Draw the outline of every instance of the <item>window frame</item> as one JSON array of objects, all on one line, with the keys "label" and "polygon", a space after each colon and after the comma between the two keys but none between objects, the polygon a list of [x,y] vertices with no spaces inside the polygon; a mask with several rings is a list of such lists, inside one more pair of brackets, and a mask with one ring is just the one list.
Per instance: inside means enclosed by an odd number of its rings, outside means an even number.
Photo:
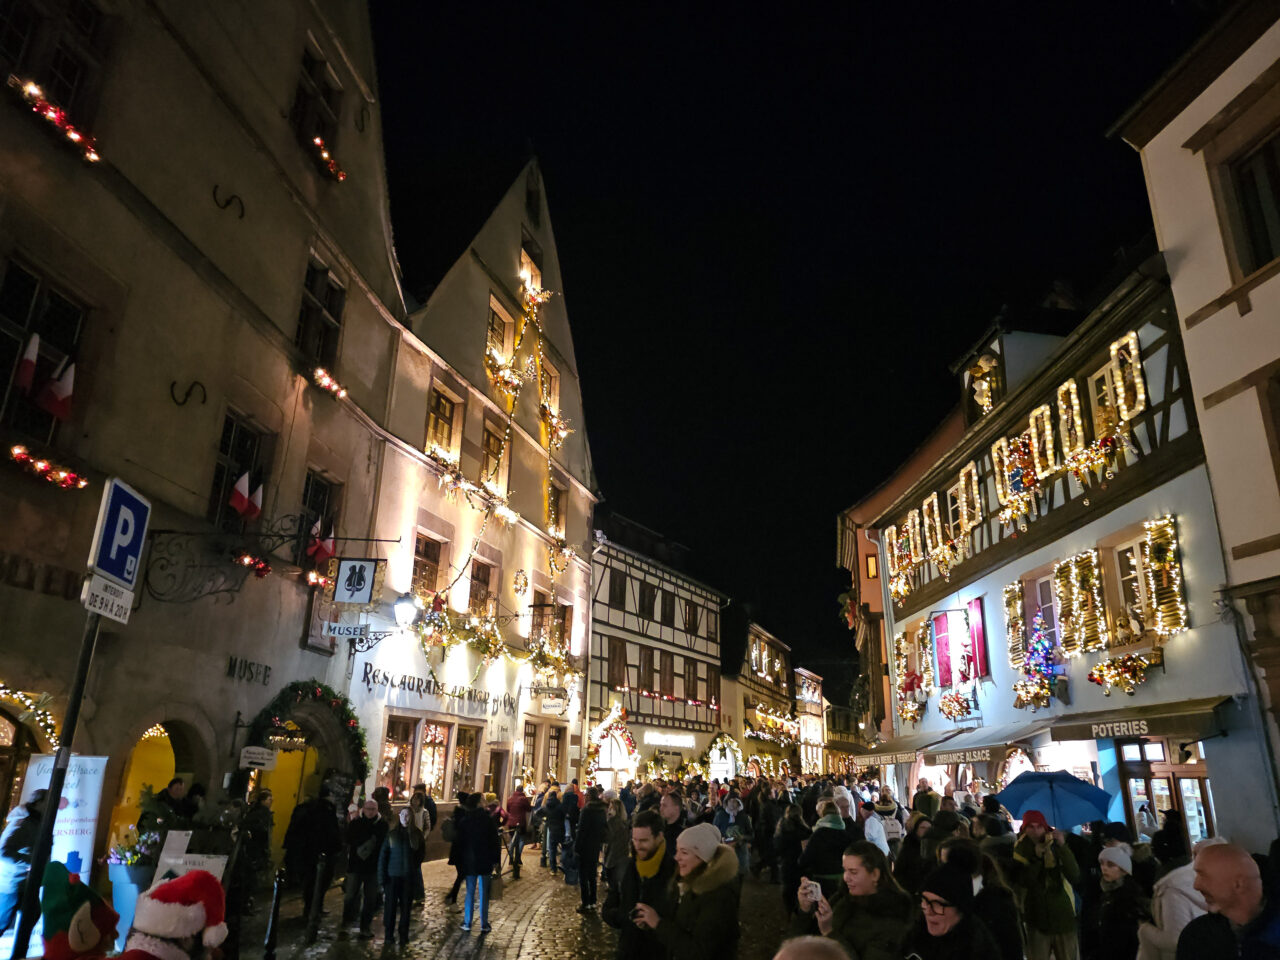
[{"label": "window frame", "polygon": [[651,621],[655,619],[658,586],[646,580],[638,580],[637,599],[637,615],[644,619]]},{"label": "window frame", "polygon": [[660,595],[660,621],[663,626],[674,628],[676,623],[675,616],[675,606],[676,594],[671,590],[663,588],[659,591]]},{"label": "window frame", "polygon": [[[0,56],[0,71],[34,81],[40,85],[47,99],[65,112],[77,126],[91,125],[98,105],[112,33],[112,17],[93,0],[42,0],[38,3],[16,0],[14,11],[24,9],[32,18],[21,50],[16,57]],[[59,78],[55,74],[55,61],[63,49],[77,60],[81,71],[74,89],[69,97],[59,88]],[[76,29],[73,15],[77,7],[90,9],[98,18],[94,29],[88,36]]]},{"label": "window frame", "polygon": [[[206,519],[217,529],[225,533],[242,534],[248,527],[247,522],[230,507],[230,495],[240,476],[247,472],[249,476],[250,496],[260,482],[265,490],[267,479],[265,465],[269,435],[247,416],[232,408],[227,408],[214,450],[214,464],[209,503],[206,509]],[[222,439],[226,432],[228,421],[232,423],[233,437],[230,447],[235,448],[235,433],[242,431],[253,435],[253,451],[248,465],[232,459],[232,452],[223,453]],[[219,481],[219,469],[223,470],[221,483]]]},{"label": "window frame", "polygon": [[628,576],[625,570],[617,567],[609,567],[608,605],[610,609],[626,611],[626,591]]},{"label": "window frame", "polygon": [[495,319],[500,325],[500,343],[497,347],[497,351],[504,361],[511,361],[514,344],[514,331],[515,325],[513,319],[494,295],[490,293],[488,308],[489,312],[486,324],[486,353],[495,345],[493,336],[495,325]]},{"label": "window frame", "polygon": [[567,519],[565,515],[568,501],[567,488],[558,483],[552,476],[548,476],[547,483],[547,530],[555,535],[564,537],[567,529]]},{"label": "window frame", "polygon": [[[313,36],[308,35],[295,76],[294,95],[287,116],[288,123],[300,145],[307,151],[315,149],[315,138],[320,137],[328,149],[333,149],[341,129],[342,111],[345,91],[337,74]],[[327,81],[327,88],[321,88],[321,80]],[[322,112],[326,116],[317,122]]]},{"label": "window frame", "polygon": [[[453,390],[448,388],[437,378],[431,385],[428,394],[425,449],[429,452],[434,449],[455,462],[458,460],[464,409],[463,401]],[[438,444],[436,424],[442,422],[438,417],[435,409],[437,398],[448,402],[451,406],[451,413],[447,431],[448,441],[447,445]]]},{"label": "window frame", "polygon": [[652,646],[640,645],[637,681],[637,686],[646,693],[654,693],[655,664],[654,655],[655,650]]},{"label": "window frame", "polygon": [[[308,466],[305,473],[301,496],[300,514],[304,517],[295,560],[301,566],[305,566],[307,559],[307,550],[310,544],[311,532],[316,522],[320,521],[322,535],[330,529],[336,532],[342,484],[329,478],[321,470]],[[319,511],[313,510],[311,500],[317,487],[323,487],[323,509]]]},{"label": "window frame", "polygon": [[683,682],[684,686],[683,695],[685,700],[697,700],[702,699],[698,696],[700,679],[699,672],[699,661],[692,657],[684,657]]},{"label": "window frame", "polygon": [[664,697],[674,698],[674,655],[672,651],[662,650],[659,656],[659,694]]},{"label": "window frame", "polygon": [[691,637],[696,637],[699,632],[701,617],[700,605],[691,598],[683,598],[682,623],[684,632]]},{"label": "window frame", "polygon": [[[297,323],[294,336],[294,344],[307,362],[323,368],[333,368],[340,352],[343,329],[342,321],[348,288],[323,259],[313,250],[308,260],[300,297]],[[319,341],[314,349],[307,346],[314,328],[319,331]],[[326,288],[324,302],[314,286],[324,282]]]},{"label": "window frame", "polygon": [[[468,594],[468,612],[474,616],[482,616],[486,614],[489,603],[496,595],[492,588],[497,580],[497,575],[496,565],[478,556],[473,556],[469,573]],[[478,579],[476,575],[478,569],[486,570],[486,576]],[[477,588],[483,584],[483,595],[478,597]]]},{"label": "window frame", "polygon": [[504,487],[504,466],[508,458],[503,433],[495,428],[487,419],[483,425],[482,431],[479,482],[483,485],[487,484],[501,491]]},{"label": "window frame", "polygon": [[866,575],[866,579],[871,580],[876,580],[879,578],[878,571],[878,555],[875,553],[868,553],[865,559]]},{"label": "window frame", "polygon": [[[414,595],[425,601],[429,596],[433,598],[438,589],[440,571],[444,558],[444,548],[446,542],[419,528],[415,535],[411,588]],[[435,556],[434,560],[424,555],[421,548],[425,544],[434,545]]]},{"label": "window frame", "polygon": [[608,636],[608,680],[610,688],[615,691],[621,690],[628,687],[626,647],[627,643],[624,637]]},{"label": "window frame", "polygon": [[[1061,644],[1061,635],[1057,600],[1052,572],[1044,575],[1029,577],[1024,584],[1024,607],[1026,642],[1028,650],[1031,639],[1031,630],[1036,610],[1044,610],[1044,605],[1040,601],[1040,584],[1047,584],[1049,592],[1049,606],[1053,614],[1051,633],[1053,637],[1053,645],[1058,648]],[[1031,606],[1034,597],[1035,609]]]},{"label": "window frame", "polygon": [[560,394],[560,374],[555,364],[544,356],[540,360],[539,383],[541,399],[550,408],[559,412]]}]

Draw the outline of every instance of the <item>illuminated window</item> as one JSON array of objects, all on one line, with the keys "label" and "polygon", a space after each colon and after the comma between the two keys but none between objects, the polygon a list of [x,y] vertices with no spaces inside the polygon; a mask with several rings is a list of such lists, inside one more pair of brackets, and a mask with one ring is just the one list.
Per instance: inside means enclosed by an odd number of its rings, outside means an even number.
[{"label": "illuminated window", "polygon": [[448,725],[424,723],[422,737],[418,773],[418,780],[426,784],[428,794],[435,798],[443,797],[445,786],[446,761],[450,729]]},{"label": "illuminated window", "polygon": [[866,557],[866,562],[867,578],[873,580],[878,578],[878,556],[875,554],[871,554]]},{"label": "illuminated window", "polygon": [[526,288],[541,289],[543,285],[542,278],[542,266],[543,260],[541,248],[536,242],[527,228],[522,227],[521,234],[520,264],[519,271],[520,280]]},{"label": "illuminated window", "polygon": [[1126,611],[1133,610],[1145,621],[1147,608],[1146,585],[1140,550],[1141,539],[1117,547],[1115,553],[1118,581],[1122,603]]},{"label": "illuminated window", "polygon": [[488,351],[506,359],[508,351],[508,332],[510,328],[510,322],[491,305],[487,322],[486,345]]},{"label": "illuminated window", "polygon": [[1037,610],[1043,615],[1044,625],[1044,636],[1053,644],[1058,643],[1058,627],[1052,575],[1037,580],[1029,584],[1030,588],[1027,593],[1028,605],[1026,626],[1028,642],[1030,641],[1032,624]]},{"label": "illuminated window", "polygon": [[547,482],[547,507],[548,529],[558,531],[562,536],[565,531],[565,505],[567,498],[567,490],[556,484],[550,477]]},{"label": "illuminated window", "polygon": [[558,779],[562,776],[561,764],[562,760],[565,728],[554,726],[549,729],[547,765],[550,775]]},{"label": "illuminated window", "polygon": [[495,484],[499,482],[499,472],[502,461],[504,444],[502,435],[486,423],[484,430],[482,448],[481,481]]},{"label": "illuminated window", "polygon": [[413,567],[412,586],[414,595],[425,600],[434,594],[438,578],[442,547],[441,542],[419,532],[416,537]]},{"label": "illuminated window", "polygon": [[412,779],[412,748],[415,737],[416,721],[410,718],[388,717],[384,746],[378,778],[378,785],[388,788],[392,799],[401,800],[409,798]]},{"label": "illuminated window", "polygon": [[1116,401],[1110,362],[1100,370],[1088,377],[1089,397],[1095,439],[1109,435],[1118,423],[1116,411]]},{"label": "illuminated window", "polygon": [[476,727],[460,726],[457,731],[457,741],[454,752],[452,789],[455,794],[462,791],[470,791],[474,785],[480,733],[482,728]]},{"label": "illuminated window", "polygon": [[429,446],[435,446],[446,452],[452,452],[453,429],[456,405],[454,401],[438,389],[432,389],[429,400],[427,438]]}]

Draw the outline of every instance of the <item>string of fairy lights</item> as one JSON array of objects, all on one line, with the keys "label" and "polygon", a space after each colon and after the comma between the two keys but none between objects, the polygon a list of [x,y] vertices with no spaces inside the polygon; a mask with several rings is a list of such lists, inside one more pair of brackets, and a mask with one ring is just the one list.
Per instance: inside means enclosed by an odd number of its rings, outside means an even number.
[{"label": "string of fairy lights", "polygon": [[57,748],[60,743],[57,731],[57,725],[49,708],[52,698],[47,694],[33,695],[13,688],[0,679],[0,700],[17,704],[23,708],[23,713],[18,717],[22,722],[34,722],[51,746]]}]

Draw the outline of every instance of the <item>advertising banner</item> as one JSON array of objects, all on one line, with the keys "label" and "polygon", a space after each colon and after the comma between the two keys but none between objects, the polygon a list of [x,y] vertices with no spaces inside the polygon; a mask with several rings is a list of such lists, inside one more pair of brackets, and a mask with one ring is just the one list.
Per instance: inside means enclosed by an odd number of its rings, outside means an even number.
[{"label": "advertising banner", "polygon": [[[50,860],[65,864],[69,872],[81,874],[87,881],[92,860],[96,829],[107,758],[73,755],[70,761],[55,823]],[[26,804],[36,790],[48,788],[55,759],[54,755],[31,756],[23,786],[22,803]]]}]

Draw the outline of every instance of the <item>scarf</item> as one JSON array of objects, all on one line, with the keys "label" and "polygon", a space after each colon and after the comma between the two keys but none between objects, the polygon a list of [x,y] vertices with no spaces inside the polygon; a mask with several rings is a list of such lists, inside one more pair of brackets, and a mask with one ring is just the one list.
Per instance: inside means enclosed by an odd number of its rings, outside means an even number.
[{"label": "scarf", "polygon": [[837,814],[828,814],[817,821],[814,829],[825,827],[832,829],[845,830],[845,824],[842,818]]},{"label": "scarf", "polygon": [[665,854],[665,837],[660,837],[658,845],[653,856],[646,860],[636,859],[635,861],[637,872],[641,879],[649,879],[657,875],[662,865]]},{"label": "scarf", "polygon": [[1101,889],[1106,892],[1117,890],[1124,885],[1123,877],[1121,879],[1113,881],[1109,881],[1105,879],[1100,880]]}]

